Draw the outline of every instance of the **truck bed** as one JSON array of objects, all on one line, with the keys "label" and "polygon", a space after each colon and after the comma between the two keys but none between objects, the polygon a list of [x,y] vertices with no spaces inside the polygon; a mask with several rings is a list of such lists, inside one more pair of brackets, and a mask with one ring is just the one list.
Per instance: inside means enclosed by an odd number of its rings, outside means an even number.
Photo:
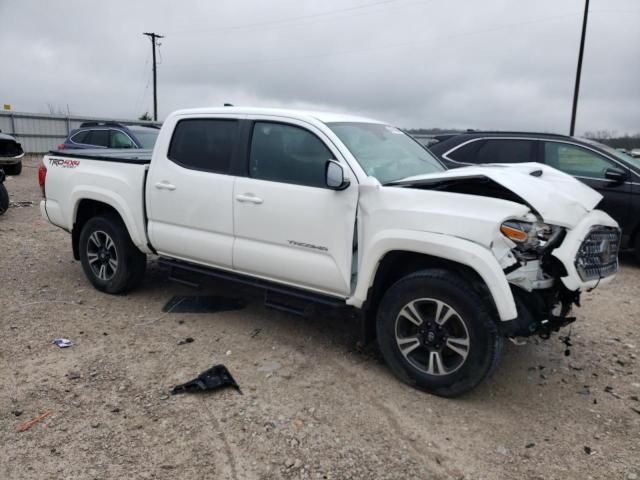
[{"label": "truck bed", "polygon": [[49,153],[50,156],[96,160],[121,163],[150,164],[152,153],[152,149],[75,149],[73,150],[51,150]]},{"label": "truck bed", "polygon": [[45,199],[41,205],[44,216],[53,224],[72,232],[79,211],[85,208],[97,208],[96,205],[103,204],[115,209],[125,224],[133,242],[142,252],[149,251],[146,229],[145,193],[147,172],[151,161],[151,150],[115,149],[76,149],[64,151],[52,151],[43,158],[43,164],[46,168]]}]

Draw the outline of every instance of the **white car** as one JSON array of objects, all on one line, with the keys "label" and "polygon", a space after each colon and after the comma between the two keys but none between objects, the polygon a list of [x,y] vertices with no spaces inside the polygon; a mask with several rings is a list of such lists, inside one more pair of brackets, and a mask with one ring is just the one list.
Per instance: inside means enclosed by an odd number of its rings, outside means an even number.
[{"label": "white car", "polygon": [[53,152],[44,158],[39,174],[45,198],[41,203],[42,216],[71,234],[73,252],[96,289],[111,293],[127,292],[142,280],[148,255],[158,255],[179,282],[197,283],[200,275],[256,284],[270,293],[286,294],[296,301],[313,301],[361,310],[367,338],[375,335],[385,359],[398,378],[421,389],[443,396],[460,395],[482,382],[497,365],[505,337],[539,335],[545,338],[574,319],[569,316],[582,291],[609,283],[618,269],[619,228],[609,216],[595,208],[602,196],[570,176],[540,164],[504,164],[446,170],[436,158],[403,131],[382,122],[347,115],[286,110],[226,107],[177,111],[166,119],[152,152],[104,151]]}]

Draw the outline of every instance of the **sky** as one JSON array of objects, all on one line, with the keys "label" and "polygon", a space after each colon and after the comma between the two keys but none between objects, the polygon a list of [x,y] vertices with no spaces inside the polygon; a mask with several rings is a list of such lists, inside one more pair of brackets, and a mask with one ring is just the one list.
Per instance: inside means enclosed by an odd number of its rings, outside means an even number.
[{"label": "sky", "polygon": [[[29,112],[69,111],[73,114],[126,119],[153,112],[151,42],[142,32],[162,33],[158,54],[158,80],[159,120],[175,109],[223,105],[268,106],[346,112],[384,120],[403,128],[474,128],[568,133],[584,5],[584,0],[232,0],[132,1],[58,0],[0,0],[0,53],[0,104],[9,103],[14,111]],[[576,128],[577,133],[604,130],[620,133],[640,133],[640,0],[591,0]]]}]

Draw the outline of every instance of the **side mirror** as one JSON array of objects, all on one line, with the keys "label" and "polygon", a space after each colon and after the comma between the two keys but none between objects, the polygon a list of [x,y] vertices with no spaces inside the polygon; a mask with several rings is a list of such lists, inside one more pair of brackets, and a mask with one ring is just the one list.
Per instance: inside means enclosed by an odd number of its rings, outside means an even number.
[{"label": "side mirror", "polygon": [[607,168],[604,173],[605,178],[612,181],[616,183],[623,183],[627,179],[627,175],[624,171],[613,168]]},{"label": "side mirror", "polygon": [[334,160],[327,161],[325,173],[326,185],[329,189],[336,190],[343,190],[347,188],[350,184],[349,180],[344,178],[344,172],[343,168],[341,164]]}]

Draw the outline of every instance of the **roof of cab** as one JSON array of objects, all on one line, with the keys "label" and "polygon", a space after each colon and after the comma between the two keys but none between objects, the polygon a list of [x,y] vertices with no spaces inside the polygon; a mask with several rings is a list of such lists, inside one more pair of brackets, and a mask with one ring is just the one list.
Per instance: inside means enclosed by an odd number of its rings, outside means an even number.
[{"label": "roof of cab", "polygon": [[385,123],[380,121],[352,115],[339,113],[311,111],[291,109],[268,108],[254,107],[212,107],[210,108],[184,109],[176,111],[172,115],[234,114],[247,115],[261,115],[278,116],[295,119],[305,120],[314,119],[323,123],[342,122]]}]

